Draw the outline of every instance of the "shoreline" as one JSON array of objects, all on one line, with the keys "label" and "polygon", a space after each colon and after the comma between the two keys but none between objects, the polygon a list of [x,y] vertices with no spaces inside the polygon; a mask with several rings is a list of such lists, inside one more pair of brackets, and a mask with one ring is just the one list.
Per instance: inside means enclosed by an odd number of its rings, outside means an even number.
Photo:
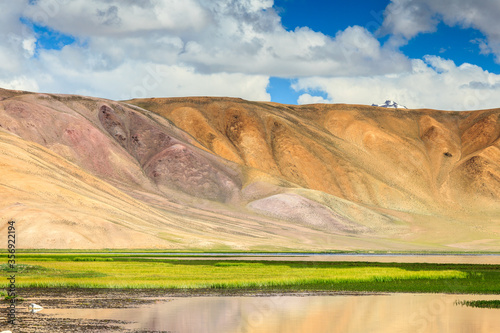
[{"label": "shoreline", "polygon": [[19,288],[19,296],[23,298],[24,302],[35,299],[50,298],[55,300],[68,297],[68,295],[62,296],[64,293],[73,294],[73,299],[78,299],[93,296],[93,299],[99,299],[98,295],[108,299],[114,297],[125,296],[129,298],[171,298],[194,297],[262,297],[285,296],[296,296],[300,297],[311,296],[356,296],[379,295],[404,294],[465,295],[476,295],[480,296],[485,295],[496,295],[500,296],[500,291],[497,293],[481,293],[477,292],[467,293],[458,291],[456,292],[429,292],[407,291],[359,291],[337,290],[295,290],[277,289],[273,290],[236,288],[220,289],[197,288],[187,289],[149,288],[108,288],[56,287],[43,287],[31,288]]},{"label": "shoreline", "polygon": [[[78,300],[91,298],[100,301],[91,305],[86,303],[76,304],[76,308],[99,308],[108,301],[102,302],[104,300],[114,300],[123,299],[132,300],[142,298],[147,302],[159,299],[199,297],[264,297],[295,296],[299,297],[314,296],[355,296],[378,295],[387,295],[395,293],[393,292],[350,291],[308,290],[279,290],[245,289],[241,288],[223,289],[216,290],[212,289],[177,289],[143,288],[134,289],[122,288],[19,288],[19,295],[24,299],[23,303],[36,300],[45,299],[52,303],[52,301],[59,302],[59,306],[66,304],[60,301],[64,299]],[[126,302],[113,303],[113,307],[133,307],[133,303]]]}]

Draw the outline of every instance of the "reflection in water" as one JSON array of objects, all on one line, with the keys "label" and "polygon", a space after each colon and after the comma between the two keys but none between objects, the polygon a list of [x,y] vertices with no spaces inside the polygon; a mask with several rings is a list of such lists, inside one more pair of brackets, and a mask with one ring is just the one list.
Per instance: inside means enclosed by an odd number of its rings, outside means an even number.
[{"label": "reflection in water", "polygon": [[394,332],[428,333],[437,332],[466,332],[483,333],[498,332],[500,325],[500,310],[472,308],[453,304],[457,300],[490,299],[499,299],[496,295],[485,295],[393,294],[389,295],[343,296],[283,296],[261,297],[199,297],[177,298],[167,302],[163,301],[151,305],[130,309],[110,309],[46,310],[57,317],[99,319],[116,319],[136,322],[128,328],[188,333],[234,333],[238,332],[256,333],[349,332],[389,333]]}]

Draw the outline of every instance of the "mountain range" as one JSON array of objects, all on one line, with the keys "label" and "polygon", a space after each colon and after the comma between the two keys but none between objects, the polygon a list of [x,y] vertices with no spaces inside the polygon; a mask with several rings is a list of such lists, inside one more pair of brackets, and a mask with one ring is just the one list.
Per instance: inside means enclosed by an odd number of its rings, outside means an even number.
[{"label": "mountain range", "polygon": [[483,250],[498,251],[500,246],[500,109],[461,112],[381,108],[372,106],[337,104],[291,105],[211,97],[155,98],[115,101],[83,96],[34,93],[0,89],[0,217],[2,221],[15,220],[19,248],[62,248],[66,249],[135,248],[222,250],[286,250],[309,251],[338,250]]}]

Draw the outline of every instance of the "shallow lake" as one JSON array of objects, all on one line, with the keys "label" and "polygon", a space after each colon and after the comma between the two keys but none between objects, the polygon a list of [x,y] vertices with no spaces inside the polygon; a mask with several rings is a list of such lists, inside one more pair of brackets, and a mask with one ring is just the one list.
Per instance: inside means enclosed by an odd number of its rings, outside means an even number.
[{"label": "shallow lake", "polygon": [[[259,261],[307,261],[311,262],[315,261],[332,262],[375,262],[398,263],[418,263],[461,264],[500,264],[500,255],[490,254],[448,255],[442,255],[438,254],[428,255],[396,254],[281,254],[277,253],[275,254],[219,254],[215,255],[211,254],[206,254],[198,257],[188,256],[170,257],[167,259],[194,260],[236,260]],[[163,259],[166,257],[156,257]]]},{"label": "shallow lake", "polygon": [[[417,263],[435,263],[458,264],[500,264],[500,254],[409,254],[387,253],[358,253],[354,254],[336,253],[283,253],[279,252],[275,253],[216,253],[160,252],[155,253],[141,252],[123,252],[115,254],[125,256],[130,255],[131,257],[152,255],[151,259],[205,260],[239,260],[258,261],[262,260],[271,261],[319,261],[342,262],[374,262]],[[88,255],[103,253],[86,253]]]},{"label": "shallow lake", "polygon": [[500,299],[500,295],[459,295],[437,294],[376,294],[378,295],[293,296],[245,297],[241,296],[229,297],[216,296],[204,297],[176,297],[165,299],[160,299],[153,303],[136,308],[116,309],[43,309],[43,314],[64,318],[76,318],[122,320],[131,323],[125,326],[127,329],[185,333],[230,333],[247,332],[264,333],[357,332],[384,333],[399,332],[453,333],[462,332],[487,333],[500,331],[500,309],[489,309],[473,308],[455,304],[455,301]]}]

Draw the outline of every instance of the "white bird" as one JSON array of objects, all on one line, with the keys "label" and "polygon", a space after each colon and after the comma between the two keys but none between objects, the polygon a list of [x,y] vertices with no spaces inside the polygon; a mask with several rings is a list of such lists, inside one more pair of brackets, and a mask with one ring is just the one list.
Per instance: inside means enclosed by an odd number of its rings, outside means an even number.
[{"label": "white bird", "polygon": [[8,330],[0,332],[1,333],[12,333],[12,331]]},{"label": "white bird", "polygon": [[43,307],[34,303],[31,303],[28,307],[28,308],[31,313],[35,313],[40,311],[44,308]]}]

